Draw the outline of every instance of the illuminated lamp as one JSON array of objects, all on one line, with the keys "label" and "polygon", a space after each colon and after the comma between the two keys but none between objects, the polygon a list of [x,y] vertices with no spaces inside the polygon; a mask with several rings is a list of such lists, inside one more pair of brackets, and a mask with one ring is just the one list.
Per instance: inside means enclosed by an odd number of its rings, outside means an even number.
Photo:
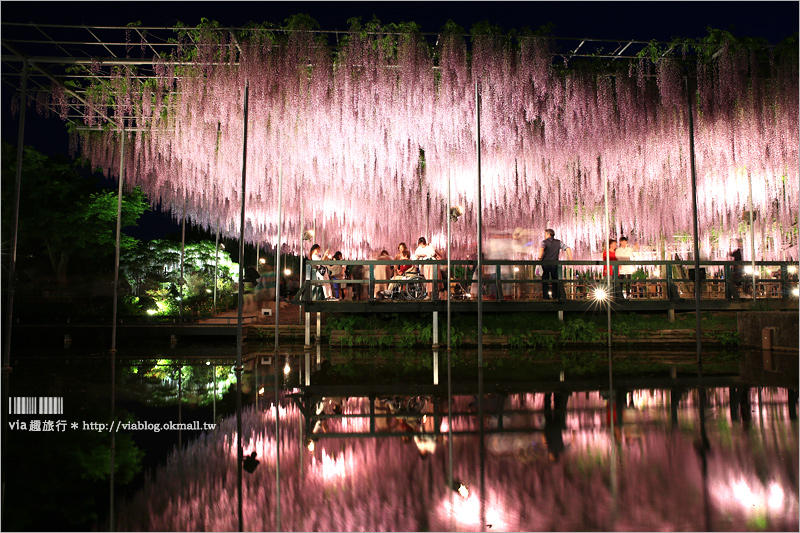
[{"label": "illuminated lamp", "polygon": [[592,293],[592,297],[595,301],[599,302],[606,301],[609,297],[607,292],[604,288],[596,287]]}]

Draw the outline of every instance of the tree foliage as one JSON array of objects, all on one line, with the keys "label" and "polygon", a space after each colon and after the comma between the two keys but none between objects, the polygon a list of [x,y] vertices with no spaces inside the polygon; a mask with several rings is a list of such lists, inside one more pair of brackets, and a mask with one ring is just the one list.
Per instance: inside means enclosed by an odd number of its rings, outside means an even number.
[{"label": "tree foliage", "polygon": [[[23,154],[17,248],[18,258],[24,261],[46,260],[61,283],[66,283],[67,267],[72,258],[82,260],[81,269],[92,271],[114,269],[110,258],[113,254],[116,240],[117,191],[99,189],[94,180],[80,173],[80,163],[49,157],[30,147],[24,147]],[[2,199],[4,208],[2,212],[3,233],[9,243],[14,212],[16,158],[16,147],[4,142],[2,148]],[[122,227],[135,225],[140,215],[149,208],[143,192],[138,187],[123,196],[121,216]],[[122,234],[120,244],[122,251],[132,247],[139,241]]]}]

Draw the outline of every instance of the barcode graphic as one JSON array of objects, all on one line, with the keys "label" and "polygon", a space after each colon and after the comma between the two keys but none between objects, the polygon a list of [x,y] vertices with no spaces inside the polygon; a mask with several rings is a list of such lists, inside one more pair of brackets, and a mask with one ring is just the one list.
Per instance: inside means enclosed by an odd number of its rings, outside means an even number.
[{"label": "barcode graphic", "polygon": [[63,414],[63,397],[9,397],[9,414],[24,415],[49,415],[47,414],[59,415]]}]

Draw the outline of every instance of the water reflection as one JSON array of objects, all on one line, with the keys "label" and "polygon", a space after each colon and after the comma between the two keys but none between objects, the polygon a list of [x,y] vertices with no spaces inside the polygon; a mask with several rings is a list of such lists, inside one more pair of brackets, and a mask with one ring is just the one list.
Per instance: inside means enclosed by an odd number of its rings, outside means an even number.
[{"label": "water reflection", "polygon": [[[785,388],[745,388],[735,379],[728,385],[699,389],[679,380],[665,380],[660,387],[616,389],[611,394],[598,388],[492,391],[480,397],[466,389],[452,396],[452,417],[447,416],[447,399],[436,394],[364,392],[361,387],[289,391],[279,410],[280,432],[281,527],[294,531],[557,530],[798,530],[798,440],[795,409],[796,393]],[[233,530],[237,529],[235,419],[224,420],[216,436],[207,433],[192,442],[147,481],[140,493],[121,507],[118,527],[130,530]],[[247,408],[243,421],[243,445],[246,456],[255,451],[262,463],[244,479],[244,523],[247,530],[275,530],[275,406],[261,404],[262,409]],[[452,432],[454,484],[448,482],[448,432]],[[617,474],[610,476],[612,460]]]}]

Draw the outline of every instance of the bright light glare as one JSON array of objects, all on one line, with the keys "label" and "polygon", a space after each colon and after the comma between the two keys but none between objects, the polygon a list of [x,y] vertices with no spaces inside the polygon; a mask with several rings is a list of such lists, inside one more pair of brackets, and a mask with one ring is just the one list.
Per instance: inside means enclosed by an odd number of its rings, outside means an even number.
[{"label": "bright light glare", "polygon": [[206,364],[208,366],[210,366],[210,361],[207,361]]},{"label": "bright light glare", "polygon": [[315,448],[315,444],[313,440],[309,440],[307,445],[307,449],[312,452],[313,452]]},{"label": "bright light glare", "polygon": [[287,362],[284,368],[284,374],[288,375],[291,372],[291,368],[288,362]]},{"label": "bright light glare", "polygon": [[469,498],[469,491],[467,487],[462,483],[463,484],[460,484],[457,490],[459,494],[462,498],[467,499]]},{"label": "bright light glare", "polygon": [[794,265],[789,265],[787,271],[788,269],[788,273],[793,274],[797,273],[797,267]]},{"label": "bright light glare", "polygon": [[796,287],[792,289],[792,295],[795,296],[800,296],[800,288]]},{"label": "bright light glare", "polygon": [[601,288],[596,288],[594,291],[593,295],[593,299],[597,301],[605,301],[608,297],[608,295],[605,289]]},{"label": "bright light glare", "polygon": [[151,315],[155,315],[157,312],[157,310],[153,309],[149,309],[148,311],[147,309],[147,314],[153,316]]},{"label": "bright light glare", "polygon": [[264,394],[265,388],[263,387],[259,389],[259,394],[262,395]]},{"label": "bright light glare", "polygon": [[739,501],[744,508],[750,508],[755,506],[759,503],[758,499],[747,483],[743,480],[739,480],[732,484],[733,494],[735,498]]},{"label": "bright light glare", "polygon": [[519,272],[519,267],[514,267],[514,269],[513,269],[515,273],[518,272]]},{"label": "bright light glare", "polygon": [[752,266],[746,266],[744,269],[744,273],[748,275],[752,275],[753,274],[753,270]]},{"label": "bright light glare", "polygon": [[206,291],[208,293],[212,293],[212,290],[207,288]]},{"label": "bright light glare", "polygon": [[767,504],[771,511],[776,512],[782,508],[783,504],[784,496],[784,492],[781,486],[774,482],[772,482],[769,487],[767,499]]},{"label": "bright light glare", "polygon": [[266,259],[264,258],[260,258],[259,261],[260,264],[266,264]]},{"label": "bright light glare", "polygon": [[292,273],[291,269],[288,269],[288,268],[284,270],[284,275],[288,276],[292,274]]}]

